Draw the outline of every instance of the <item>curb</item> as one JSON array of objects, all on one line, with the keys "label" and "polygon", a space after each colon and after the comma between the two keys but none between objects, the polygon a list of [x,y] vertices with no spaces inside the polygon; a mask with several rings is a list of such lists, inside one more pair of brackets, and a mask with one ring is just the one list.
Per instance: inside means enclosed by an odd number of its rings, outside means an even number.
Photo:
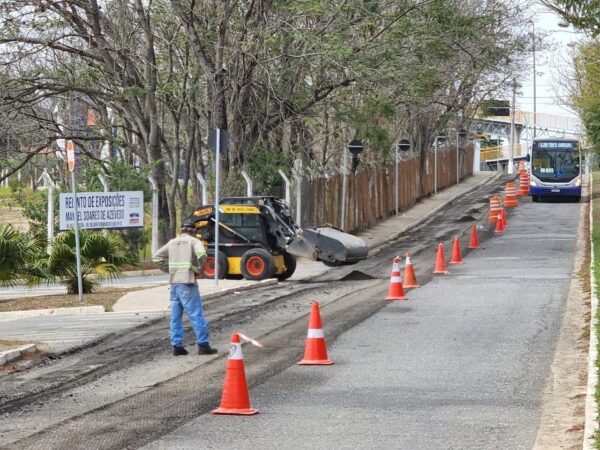
[{"label": "curb", "polygon": [[18,311],[0,312],[0,321],[4,321],[30,317],[45,316],[54,315],[52,316],[81,315],[105,313],[104,306],[88,306],[80,307],[60,308],[46,309],[28,310]]},{"label": "curb", "polygon": [[428,219],[437,212],[453,202],[460,196],[467,194],[490,182],[495,180],[501,176],[502,174],[496,172],[494,175],[474,185],[465,191],[454,197],[445,201],[419,219],[407,225],[400,230],[390,235],[385,239],[381,241],[373,243],[369,245],[369,251],[376,249],[397,238],[411,229],[419,225]]},{"label": "curb", "polygon": [[34,344],[27,344],[19,347],[2,352],[0,352],[0,366],[2,366],[21,357],[24,353],[32,353],[37,352],[37,346]]},{"label": "curb", "polygon": [[591,255],[590,270],[591,296],[590,300],[591,304],[590,333],[588,360],[588,374],[587,391],[585,405],[585,416],[584,437],[582,449],[586,450],[595,448],[594,437],[598,428],[597,417],[597,404],[595,396],[596,387],[598,382],[598,374],[596,369],[598,338],[596,331],[598,308],[598,300],[596,288],[596,279],[593,265],[595,256],[593,242],[593,197],[592,193],[593,181],[592,173],[590,171],[590,207],[589,211]]}]

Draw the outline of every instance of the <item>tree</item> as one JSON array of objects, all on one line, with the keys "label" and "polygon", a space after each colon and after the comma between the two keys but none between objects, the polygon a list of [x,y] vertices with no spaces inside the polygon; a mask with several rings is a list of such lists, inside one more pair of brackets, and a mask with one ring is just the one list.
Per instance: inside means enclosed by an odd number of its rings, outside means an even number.
[{"label": "tree", "polygon": [[588,31],[592,36],[597,37],[600,33],[600,0],[542,0],[542,3],[561,15],[570,23],[581,30]]},{"label": "tree", "polygon": [[[116,278],[122,275],[122,269],[130,265],[130,261],[127,258],[123,242],[119,235],[112,233],[106,234],[82,229],[80,232],[81,260],[83,284],[83,293],[89,293],[99,286],[102,280]],[[51,253],[48,257],[44,258],[33,264],[37,274],[31,278],[31,284],[39,284],[44,281],[57,282],[67,287],[68,293],[73,294],[78,293],[78,282],[75,249],[75,234],[70,231],[59,235],[54,239]]]},{"label": "tree", "polygon": [[600,64],[597,63],[600,59],[600,43],[597,39],[579,44],[576,54],[573,59],[574,76],[570,85],[570,94],[572,103],[579,112],[586,129],[586,134],[589,141],[596,150],[600,152]]},{"label": "tree", "polygon": [[20,279],[25,279],[30,270],[30,260],[35,253],[36,242],[28,239],[10,224],[0,224],[0,286],[13,286]]}]

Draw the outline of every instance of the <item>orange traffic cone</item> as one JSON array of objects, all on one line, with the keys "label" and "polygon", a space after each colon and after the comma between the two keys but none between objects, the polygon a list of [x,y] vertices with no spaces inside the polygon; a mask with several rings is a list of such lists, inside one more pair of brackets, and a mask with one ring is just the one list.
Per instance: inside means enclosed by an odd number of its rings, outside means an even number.
[{"label": "orange traffic cone", "polygon": [[297,364],[302,365],[330,365],[334,363],[330,359],[329,361],[326,347],[318,302],[314,301],[311,306],[311,313],[309,321],[307,338],[306,340],[304,358]]},{"label": "orange traffic cone", "polygon": [[504,222],[503,222],[501,213],[499,213],[497,219],[495,233],[503,233],[505,230]]},{"label": "orange traffic cone", "polygon": [[449,264],[456,265],[462,264],[464,263],[461,252],[459,240],[457,236],[454,239],[452,255]]},{"label": "orange traffic cone", "polygon": [[489,197],[490,203],[490,208],[489,212],[488,221],[490,223],[496,223],[497,218],[499,212],[501,208],[500,197],[497,195],[493,195]]},{"label": "orange traffic cone", "polygon": [[233,333],[231,340],[231,347],[227,365],[227,369],[223,389],[220,407],[212,411],[213,414],[248,415],[258,414],[258,410],[250,407],[250,402],[245,373],[242,348],[239,333]]},{"label": "orange traffic cone", "polygon": [[505,187],[505,191],[506,197],[504,203],[504,208],[513,208],[518,206],[517,192],[516,191],[515,186],[513,182],[508,182]]},{"label": "orange traffic cone", "polygon": [[448,272],[446,268],[445,259],[444,247],[442,243],[438,243],[438,248],[435,267],[433,273],[436,274],[447,274]]},{"label": "orange traffic cone", "polygon": [[476,249],[480,248],[479,240],[478,239],[477,226],[473,223],[471,230],[471,235],[469,249]]},{"label": "orange traffic cone", "polygon": [[388,293],[386,300],[407,300],[404,291],[399,267],[400,263],[400,258],[396,256],[393,260],[393,264],[390,281]]},{"label": "orange traffic cone", "polygon": [[524,161],[520,161],[519,164],[518,169],[518,173],[520,174],[525,171],[526,171],[525,166],[525,165]]},{"label": "orange traffic cone", "polygon": [[530,178],[529,174],[526,170],[520,173],[520,182],[519,187],[518,196],[525,196],[529,195]]},{"label": "orange traffic cone", "polygon": [[408,288],[417,288],[421,286],[417,282],[413,266],[410,257],[410,253],[406,253],[405,267],[404,280],[403,287]]},{"label": "orange traffic cone", "polygon": [[502,209],[500,212],[503,224],[503,227],[505,230],[508,224],[507,220],[506,211],[505,209]]}]

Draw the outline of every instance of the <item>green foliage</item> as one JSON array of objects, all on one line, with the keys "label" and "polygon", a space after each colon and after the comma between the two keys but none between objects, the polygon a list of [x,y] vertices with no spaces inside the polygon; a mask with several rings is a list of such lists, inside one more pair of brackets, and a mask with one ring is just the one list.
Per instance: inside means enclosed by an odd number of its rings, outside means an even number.
[{"label": "green foliage", "polygon": [[585,126],[587,137],[590,143],[597,151],[600,150],[600,65],[597,63],[600,58],[600,41],[594,40],[581,44],[578,48],[578,52],[574,59],[575,72],[578,76],[575,81],[573,88],[572,102],[579,108],[581,117]]},{"label": "green foliage", "polygon": [[247,169],[249,176],[253,179],[254,191],[257,195],[270,195],[281,196],[283,187],[283,180],[278,172],[279,168],[288,174],[293,163],[292,159],[288,153],[281,151],[277,152],[269,151],[261,147],[257,147],[252,152],[248,161]]},{"label": "green foliage", "polygon": [[[124,268],[130,265],[130,261],[127,256],[124,243],[120,235],[116,233],[105,233],[86,230],[80,230],[81,260],[83,284],[83,293],[89,293],[99,286],[102,280],[120,277]],[[41,258],[33,264],[37,274],[31,277],[29,281],[32,285],[38,284],[44,281],[56,282],[66,286],[68,293],[74,294],[78,292],[78,285],[75,248],[75,234],[70,231],[59,235],[54,240],[51,253],[48,258]]]},{"label": "green foliage", "polygon": [[13,286],[17,280],[25,278],[30,271],[30,266],[31,260],[40,248],[39,242],[32,240],[9,224],[0,224],[0,286]]},{"label": "green foliage", "polygon": [[543,2],[561,13],[565,19],[571,23],[576,27],[591,32],[594,37],[600,35],[600,0],[543,0]]},{"label": "green foliage", "polygon": [[349,124],[355,131],[355,135],[359,138],[367,141],[371,150],[386,157],[391,148],[392,140],[387,127],[385,125],[396,115],[396,108],[390,103],[389,99],[381,98],[377,96],[367,96],[360,106],[349,106],[339,111],[338,118]]}]

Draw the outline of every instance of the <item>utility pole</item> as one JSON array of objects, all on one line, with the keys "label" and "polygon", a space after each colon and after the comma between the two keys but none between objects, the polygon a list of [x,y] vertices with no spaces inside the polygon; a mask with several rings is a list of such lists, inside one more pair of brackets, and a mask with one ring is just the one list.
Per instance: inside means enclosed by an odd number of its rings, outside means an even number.
[{"label": "utility pole", "polygon": [[516,95],[517,84],[516,79],[513,79],[512,88],[512,110],[511,117],[510,140],[510,149],[507,174],[514,174],[514,164],[513,160],[514,154],[514,143],[516,134],[515,129]]},{"label": "utility pole", "polygon": [[531,19],[532,29],[532,42],[533,64],[533,115],[534,113],[533,122],[533,137],[535,140],[537,128],[537,85],[536,60],[536,45],[535,22]]},{"label": "utility pole", "polygon": [[152,217],[151,240],[151,251],[153,255],[159,248],[158,242],[159,236],[159,229],[158,225],[159,217],[159,211],[158,204],[159,196],[158,185],[155,179],[152,175],[148,175],[148,180],[151,185],[153,194],[152,195]]}]

